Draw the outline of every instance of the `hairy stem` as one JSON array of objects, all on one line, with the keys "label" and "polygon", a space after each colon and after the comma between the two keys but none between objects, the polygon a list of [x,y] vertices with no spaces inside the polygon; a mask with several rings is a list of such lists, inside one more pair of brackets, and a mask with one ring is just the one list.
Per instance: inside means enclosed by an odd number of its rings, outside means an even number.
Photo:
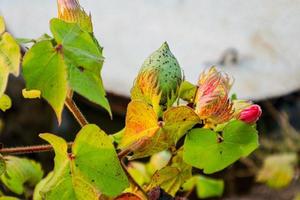
[{"label": "hairy stem", "polygon": [[77,106],[73,100],[70,98],[68,96],[65,102],[65,104],[66,106],[73,115],[80,125],[82,127],[88,124],[88,122]]},{"label": "hairy stem", "polygon": [[[5,148],[1,148],[0,151],[1,154],[13,154],[15,155],[20,154],[24,154],[33,153],[42,152],[53,151],[53,149],[52,145],[35,145],[33,146],[15,147]],[[68,142],[68,147],[70,148],[73,143],[71,141],[69,144]]]}]

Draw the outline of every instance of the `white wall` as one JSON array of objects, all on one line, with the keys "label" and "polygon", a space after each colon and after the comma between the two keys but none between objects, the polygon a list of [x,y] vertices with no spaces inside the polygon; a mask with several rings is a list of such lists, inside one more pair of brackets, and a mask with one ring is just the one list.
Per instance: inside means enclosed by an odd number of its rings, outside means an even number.
[{"label": "white wall", "polygon": [[[187,79],[196,82],[200,71],[208,65],[217,63],[224,50],[233,47],[240,53],[240,63],[236,66],[229,66],[221,68],[235,77],[235,85],[232,91],[237,93],[239,97],[255,99],[279,95],[300,88],[300,0],[253,0],[249,1],[231,0],[104,0],[80,0],[86,11],[91,11],[94,23],[95,34],[104,48],[104,52],[106,59],[103,71],[104,82],[107,89],[119,94],[128,95],[135,76],[144,59],[153,51],[159,47],[163,41],[168,41],[171,49],[184,70]],[[49,19],[56,16],[56,0],[0,0],[0,12],[5,18],[11,32],[17,37],[37,37],[45,32],[49,33],[48,24]]]}]

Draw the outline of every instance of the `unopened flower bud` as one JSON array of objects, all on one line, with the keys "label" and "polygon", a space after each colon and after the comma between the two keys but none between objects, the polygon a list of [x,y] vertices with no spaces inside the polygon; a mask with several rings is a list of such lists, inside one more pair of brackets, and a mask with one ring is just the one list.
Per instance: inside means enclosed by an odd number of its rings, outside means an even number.
[{"label": "unopened flower bud", "polygon": [[165,42],[162,46],[148,57],[144,62],[135,81],[134,85],[131,91],[131,98],[143,100],[152,105],[155,110],[158,114],[161,108],[167,108],[171,106],[177,98],[180,85],[183,79],[182,72],[177,60],[171,52],[167,43]]},{"label": "unopened flower bud", "polygon": [[252,105],[242,110],[237,117],[240,120],[246,122],[244,123],[252,124],[256,122],[258,120],[262,113],[262,111],[259,105],[255,104],[253,105]]},{"label": "unopened flower bud", "polygon": [[80,5],[78,0],[57,0],[58,8],[58,18],[63,20],[67,22],[74,23],[78,23],[81,28],[89,32],[93,32],[93,29],[91,20],[91,16],[87,14],[86,13]]},{"label": "unopened flower bud", "polygon": [[208,71],[201,73],[198,84],[198,89],[196,93],[194,104],[195,104],[195,112],[199,115],[200,119],[204,120],[204,123],[209,124],[215,125],[221,123],[223,123],[231,119],[233,116],[232,102],[230,100],[228,96],[232,83],[232,81],[227,74],[224,74],[218,71],[215,67],[211,67]]}]

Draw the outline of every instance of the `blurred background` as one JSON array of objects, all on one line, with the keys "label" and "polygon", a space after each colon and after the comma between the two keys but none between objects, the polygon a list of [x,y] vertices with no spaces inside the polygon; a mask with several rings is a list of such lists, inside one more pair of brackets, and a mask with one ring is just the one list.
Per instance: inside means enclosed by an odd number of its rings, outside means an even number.
[{"label": "blurred background", "polygon": [[[95,35],[104,49],[105,62],[102,74],[114,115],[113,122],[102,109],[79,96],[75,96],[75,100],[89,121],[97,124],[108,133],[113,133],[122,129],[132,83],[144,59],[165,41],[169,43],[171,50],[183,68],[186,80],[196,84],[200,72],[213,64],[236,79],[231,93],[236,93],[239,98],[252,100],[261,105],[263,109],[263,115],[258,124],[261,147],[249,158],[243,159],[224,171],[214,175],[226,180],[224,198],[229,199],[295,199],[300,193],[299,174],[300,122],[300,0],[255,0],[249,1],[227,0],[155,0],[80,0],[82,7],[92,15]],[[13,107],[5,113],[0,113],[0,142],[8,146],[30,145],[44,143],[37,135],[42,132],[56,133],[71,141],[80,128],[68,112],[64,110],[62,124],[59,128],[54,114],[48,104],[43,100],[30,100],[22,98],[21,91],[24,87],[24,79],[11,77],[6,93],[12,98]],[[56,0],[0,0],[0,15],[4,15],[8,31],[18,38],[36,38],[49,31],[49,20],[57,15]],[[45,170],[51,170],[53,163],[49,163],[50,153],[30,154],[30,156],[42,162]],[[279,170],[270,177],[268,173],[268,162]],[[284,159],[288,156],[296,159]]]}]

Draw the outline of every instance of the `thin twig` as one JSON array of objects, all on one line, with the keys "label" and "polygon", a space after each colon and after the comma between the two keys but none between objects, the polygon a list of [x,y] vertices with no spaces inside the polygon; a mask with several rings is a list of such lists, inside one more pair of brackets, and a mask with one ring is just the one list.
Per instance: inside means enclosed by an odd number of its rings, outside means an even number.
[{"label": "thin twig", "polygon": [[81,126],[82,127],[88,124],[88,122],[77,106],[74,101],[70,98],[67,97],[65,103],[66,106],[76,119]]},{"label": "thin twig", "polygon": [[[24,154],[35,153],[42,152],[53,151],[53,146],[51,145],[36,145],[32,146],[16,147],[2,148],[0,149],[0,153],[3,154],[9,154],[13,155]],[[73,143],[71,141],[69,144],[68,142],[68,144],[69,149]]]}]

